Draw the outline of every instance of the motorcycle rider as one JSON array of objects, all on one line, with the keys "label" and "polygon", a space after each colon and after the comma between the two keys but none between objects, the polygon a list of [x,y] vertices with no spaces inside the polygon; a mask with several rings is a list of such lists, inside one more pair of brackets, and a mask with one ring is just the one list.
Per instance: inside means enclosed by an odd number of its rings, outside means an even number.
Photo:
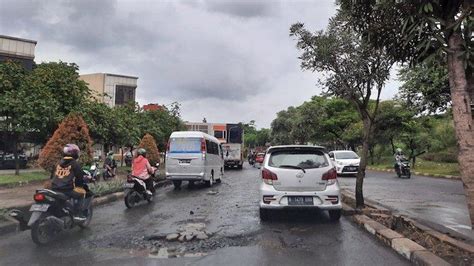
[{"label": "motorcycle rider", "polygon": [[117,164],[113,156],[114,156],[114,152],[113,151],[109,151],[111,152],[108,152],[106,159],[104,162],[104,179],[107,178],[115,177],[116,174],[115,174],[117,166]]},{"label": "motorcycle rider", "polygon": [[401,162],[405,160],[407,160],[406,159],[401,148],[397,148],[396,151],[395,155],[394,153],[395,161],[395,166],[401,173]]},{"label": "motorcycle rider", "polygon": [[151,174],[155,173],[153,168],[146,157],[146,150],[143,148],[139,148],[137,151],[137,157],[133,160],[132,167],[132,175],[143,180],[145,182],[146,186],[146,193],[151,196],[154,192],[153,181]]},{"label": "motorcycle rider", "polygon": [[86,220],[86,217],[83,215],[82,210],[83,200],[86,194],[84,178],[84,173],[80,165],[77,161],[80,155],[80,148],[75,144],[66,144],[63,150],[64,157],[61,160],[56,166],[51,175],[52,182],[50,188],[54,191],[60,192],[75,200],[75,204],[73,206],[73,217],[75,221],[80,222]]}]

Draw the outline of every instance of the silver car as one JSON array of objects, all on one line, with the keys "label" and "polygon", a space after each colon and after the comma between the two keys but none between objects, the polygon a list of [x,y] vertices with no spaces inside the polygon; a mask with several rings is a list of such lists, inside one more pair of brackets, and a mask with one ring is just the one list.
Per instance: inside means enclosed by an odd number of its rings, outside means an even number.
[{"label": "silver car", "polygon": [[324,148],[319,146],[297,145],[288,145],[284,146],[273,146],[268,149],[265,157],[261,171],[262,182],[260,186],[260,220],[268,220],[270,210],[293,209],[313,209],[328,210],[331,221],[336,221],[340,219],[342,210],[340,188],[337,179],[337,173],[334,166]]}]

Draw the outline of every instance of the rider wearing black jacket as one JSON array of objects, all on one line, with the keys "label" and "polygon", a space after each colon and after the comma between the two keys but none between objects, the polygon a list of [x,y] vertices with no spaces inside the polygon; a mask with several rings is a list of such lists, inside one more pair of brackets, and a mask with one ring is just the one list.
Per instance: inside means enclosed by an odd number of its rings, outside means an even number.
[{"label": "rider wearing black jacket", "polygon": [[86,192],[84,189],[84,173],[80,165],[77,161],[79,157],[80,151],[78,146],[74,144],[67,144],[63,150],[64,156],[53,171],[51,176],[52,180],[52,190],[60,192],[78,201],[76,202],[74,208],[74,220],[80,220],[85,219],[82,214],[82,203]]}]

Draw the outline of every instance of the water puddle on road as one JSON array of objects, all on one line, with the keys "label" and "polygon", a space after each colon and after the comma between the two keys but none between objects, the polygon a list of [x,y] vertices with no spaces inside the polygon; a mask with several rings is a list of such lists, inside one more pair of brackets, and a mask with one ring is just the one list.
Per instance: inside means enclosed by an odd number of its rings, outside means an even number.
[{"label": "water puddle on road", "polygon": [[149,254],[148,257],[153,258],[163,259],[172,258],[189,257],[187,258],[207,256],[207,253],[201,252],[197,252],[193,253],[181,251],[172,251],[167,248],[160,248],[156,253],[154,252]]}]

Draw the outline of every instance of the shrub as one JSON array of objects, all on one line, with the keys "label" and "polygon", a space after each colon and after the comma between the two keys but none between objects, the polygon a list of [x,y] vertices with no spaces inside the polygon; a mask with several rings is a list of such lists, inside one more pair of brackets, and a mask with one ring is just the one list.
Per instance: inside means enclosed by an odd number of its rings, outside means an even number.
[{"label": "shrub", "polygon": [[40,166],[48,172],[52,172],[57,164],[63,156],[62,151],[64,146],[69,143],[78,145],[81,151],[81,155],[79,161],[80,163],[87,164],[92,161],[92,142],[89,134],[89,130],[87,125],[84,121],[81,116],[74,114],[70,114],[61,122],[51,138],[48,141],[40,153],[38,162]]},{"label": "shrub", "polygon": [[144,148],[147,152],[147,158],[152,166],[156,164],[156,163],[160,161],[160,157],[158,148],[155,140],[149,133],[145,134],[140,143],[138,147],[139,148]]},{"label": "shrub", "polygon": [[422,155],[421,158],[428,161],[440,162],[449,163],[457,163],[457,157],[456,153],[448,151],[442,151],[444,152],[429,153]]}]

